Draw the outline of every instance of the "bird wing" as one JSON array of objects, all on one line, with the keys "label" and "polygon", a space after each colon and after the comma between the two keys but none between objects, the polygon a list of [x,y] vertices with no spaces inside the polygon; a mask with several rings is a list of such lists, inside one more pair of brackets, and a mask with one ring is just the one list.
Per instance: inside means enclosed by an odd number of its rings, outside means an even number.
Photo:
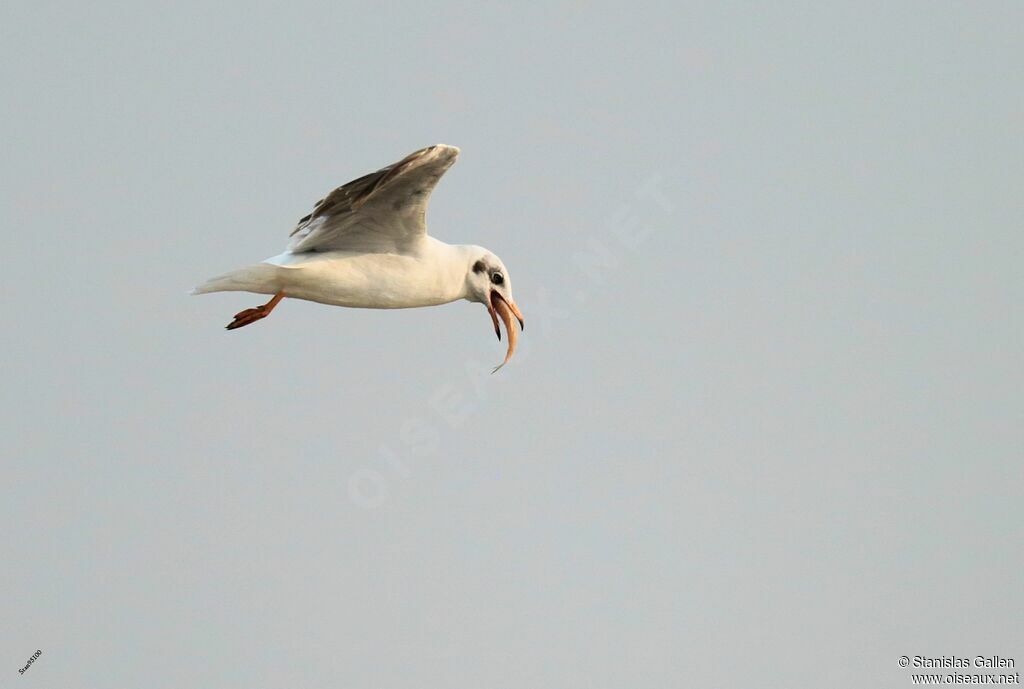
[{"label": "bird wing", "polygon": [[440,144],[418,150],[399,161],[337,188],[316,204],[312,212],[301,219],[291,234],[292,239],[287,249],[293,253],[317,251],[344,250],[381,252],[401,250],[426,234],[425,214],[431,193],[441,177],[456,160],[460,149]]}]

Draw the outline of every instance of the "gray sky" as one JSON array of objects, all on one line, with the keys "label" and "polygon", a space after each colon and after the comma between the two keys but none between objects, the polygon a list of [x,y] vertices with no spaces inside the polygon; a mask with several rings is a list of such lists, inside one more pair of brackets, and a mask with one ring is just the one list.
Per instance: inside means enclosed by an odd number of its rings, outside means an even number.
[{"label": "gray sky", "polygon": [[[0,684],[42,688],[463,687],[523,688],[912,686],[899,655],[1024,657],[1021,533],[1024,203],[1024,57],[1020,3],[605,4],[584,2],[523,6],[303,3],[245,5],[6,2],[0,13],[4,320],[3,450]],[[496,377],[478,375],[503,357],[483,307],[466,303],[409,311],[358,311],[287,301],[265,322],[226,334],[231,315],[264,299],[242,294],[185,296],[202,279],[281,252],[292,224],[333,187],[438,141],[464,150],[432,198],[430,232],[445,241],[485,245],[506,262],[528,323],[520,354]],[[26,673],[13,679],[37,648],[43,652]]]}]

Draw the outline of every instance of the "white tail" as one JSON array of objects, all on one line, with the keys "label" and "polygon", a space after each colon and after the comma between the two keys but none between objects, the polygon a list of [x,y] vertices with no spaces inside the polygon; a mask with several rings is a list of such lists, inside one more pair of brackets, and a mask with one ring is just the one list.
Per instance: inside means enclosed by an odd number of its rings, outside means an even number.
[{"label": "white tail", "polygon": [[243,291],[261,294],[274,294],[279,288],[276,282],[278,267],[266,264],[257,264],[233,271],[210,279],[194,288],[190,293],[194,295],[216,292],[231,291]]}]

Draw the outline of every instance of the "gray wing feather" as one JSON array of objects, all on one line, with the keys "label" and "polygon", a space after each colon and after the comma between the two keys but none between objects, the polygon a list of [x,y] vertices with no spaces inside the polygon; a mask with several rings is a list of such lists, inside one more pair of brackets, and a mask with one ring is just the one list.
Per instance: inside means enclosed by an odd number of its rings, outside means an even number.
[{"label": "gray wing feather", "polygon": [[316,204],[312,212],[301,219],[291,233],[292,239],[288,248],[293,253],[336,250],[398,251],[426,234],[425,214],[431,192],[448,168],[455,162],[460,149],[442,144],[418,150],[399,161],[337,188]]}]

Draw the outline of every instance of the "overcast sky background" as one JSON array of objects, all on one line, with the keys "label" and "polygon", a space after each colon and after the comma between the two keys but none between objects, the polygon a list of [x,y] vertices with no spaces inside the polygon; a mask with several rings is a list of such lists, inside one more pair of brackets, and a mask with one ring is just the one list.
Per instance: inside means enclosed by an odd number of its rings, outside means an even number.
[{"label": "overcast sky background", "polygon": [[[109,689],[300,687],[910,687],[899,655],[1000,655],[1024,663],[1022,570],[1024,211],[1024,7],[1019,3],[667,3],[495,5],[304,2],[223,5],[5,2],[0,13],[3,334],[0,685]],[[194,283],[282,251],[292,225],[329,189],[438,141],[462,147],[462,155],[435,191],[428,220],[435,237],[489,247],[506,262],[527,323],[520,354],[496,376],[480,375],[503,358],[484,308],[467,302],[410,311],[355,311],[286,300],[267,321],[228,334],[230,316],[265,299],[237,293],[187,297]],[[15,675],[37,648],[44,653],[23,676]]]}]

